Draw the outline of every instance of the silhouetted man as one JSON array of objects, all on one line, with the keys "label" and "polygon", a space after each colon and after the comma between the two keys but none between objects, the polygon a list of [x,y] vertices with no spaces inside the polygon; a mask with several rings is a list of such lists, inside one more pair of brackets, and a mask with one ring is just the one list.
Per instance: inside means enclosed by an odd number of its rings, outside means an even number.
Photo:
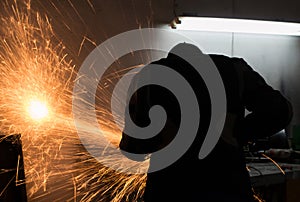
[{"label": "silhouetted man", "polygon": [[[242,147],[247,141],[272,135],[286,127],[291,119],[292,115],[291,103],[277,90],[275,90],[241,58],[232,58],[221,55],[209,55],[219,72],[223,82],[226,94],[226,118],[223,131],[214,149],[203,159],[198,158],[201,147],[210,124],[212,111],[209,91],[202,78],[189,62],[175,54],[177,50],[186,46],[191,47],[192,54],[203,53],[193,44],[182,43],[175,46],[170,52],[167,57],[152,63],[164,66],[176,71],[190,84],[196,96],[201,114],[197,135],[189,148],[175,163],[157,171],[148,173],[147,178],[144,198],[145,202],[203,201],[236,202],[244,202],[253,201],[249,174],[246,168]],[[150,108],[155,105],[160,105],[165,109],[167,116],[166,124],[156,136],[146,139],[133,138],[124,132],[120,144],[121,150],[137,154],[149,154],[164,148],[176,137],[181,121],[181,113],[180,104],[174,95],[168,89],[158,85],[149,85],[138,89],[129,102],[130,117],[125,117],[125,129],[127,119],[131,118],[138,127],[145,127],[150,124],[149,113]],[[150,167],[156,163],[150,158]],[[141,71],[151,68],[151,64],[145,67]],[[251,112],[245,116],[245,109]],[[140,73],[136,75],[137,79]]]}]

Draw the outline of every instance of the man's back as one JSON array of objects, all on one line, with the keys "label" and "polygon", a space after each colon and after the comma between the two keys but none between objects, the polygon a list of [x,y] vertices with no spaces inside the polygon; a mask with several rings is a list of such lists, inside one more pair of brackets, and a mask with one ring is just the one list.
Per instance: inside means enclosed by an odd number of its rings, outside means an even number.
[{"label": "man's back", "polygon": [[[252,196],[250,180],[244,159],[242,149],[242,144],[250,138],[263,135],[271,135],[287,125],[291,115],[288,109],[289,102],[278,92],[274,90],[264,82],[263,78],[255,72],[241,59],[228,57],[220,55],[210,55],[220,74],[224,84],[227,100],[227,111],[225,124],[221,137],[212,152],[205,159],[199,160],[198,155],[210,123],[211,113],[211,102],[208,90],[203,80],[189,63],[175,55],[169,53],[169,57],[153,63],[166,66],[176,71],[186,79],[192,87],[197,97],[201,114],[198,132],[194,141],[185,154],[175,162],[164,169],[152,173],[148,173],[144,201],[222,201],[235,202],[250,201]],[[181,118],[180,106],[175,97],[166,89],[156,86],[149,86],[137,92],[135,101],[132,105],[133,118],[137,125],[144,126],[150,123],[146,115],[152,105],[161,105],[167,112],[168,120],[162,131],[155,137],[147,140],[139,141],[129,138],[124,132],[120,145],[120,149],[135,153],[151,153],[164,147],[172,141],[176,134],[180,124]],[[266,126],[261,127],[257,122],[261,119],[256,115],[267,117]],[[253,112],[248,118],[244,118],[245,108]],[[150,167],[156,163],[151,158]],[[264,131],[262,135],[260,130]]]},{"label": "man's back", "polygon": [[[205,159],[201,160],[198,158],[199,152],[208,129],[210,123],[211,111],[211,107],[209,94],[204,82],[192,72],[187,70],[193,68],[181,59],[176,57],[159,61],[158,63],[174,69],[184,76],[193,88],[198,100],[201,115],[199,129],[196,137],[193,143],[186,153],[177,161],[168,167],[160,171],[148,174],[145,198],[151,201],[189,201],[199,199],[212,200],[216,200],[216,197],[225,200],[226,197],[231,197],[229,201],[238,194],[245,195],[251,195],[251,188],[250,183],[242,155],[241,148],[236,145],[227,144],[222,136],[214,149]],[[227,102],[228,118],[237,119],[237,117],[244,115],[244,109],[241,102],[238,75],[229,58],[217,55],[212,55],[211,58],[218,68],[223,81],[227,97]],[[164,105],[173,106],[169,108],[174,108],[175,102],[169,99],[163,99]],[[156,93],[149,90],[150,95]],[[172,117],[179,118],[181,114]],[[230,134],[234,139],[234,134]],[[167,197],[162,200],[162,196]],[[177,123],[181,120],[177,120]]]}]

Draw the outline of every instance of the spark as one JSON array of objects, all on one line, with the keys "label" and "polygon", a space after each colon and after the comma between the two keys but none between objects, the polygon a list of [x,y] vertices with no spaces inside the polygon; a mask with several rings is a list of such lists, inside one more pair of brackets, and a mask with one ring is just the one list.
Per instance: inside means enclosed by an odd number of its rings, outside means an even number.
[{"label": "spark", "polygon": [[28,112],[31,118],[37,121],[41,120],[46,117],[49,113],[48,108],[46,104],[38,100],[31,100],[28,107]]},{"label": "spark", "polygon": [[254,189],[252,188],[254,200],[258,202],[267,202],[265,200],[261,198],[260,194],[256,193]]},{"label": "spark", "polygon": [[[7,134],[22,133],[22,138],[27,191],[28,199],[32,201],[46,200],[50,194],[55,193],[55,201],[110,201],[114,202],[127,201],[140,201],[144,191],[146,179],[146,174],[124,174],[104,166],[88,153],[82,146],[78,137],[72,114],[72,97],[77,95],[72,95],[72,89],[76,76],[76,67],[72,62],[72,57],[67,53],[67,49],[55,34],[47,16],[33,10],[29,0],[19,5],[16,0],[11,4],[4,3],[5,12],[0,14],[1,18],[0,37],[0,94],[0,130]],[[121,132],[116,126],[108,107],[111,102],[111,94],[109,87],[114,85],[114,82],[131,69],[136,67],[128,67],[108,73],[98,87],[96,111],[99,119],[99,123],[105,126],[106,136],[112,144],[117,145],[120,140]],[[51,1],[52,5],[58,13],[61,20],[68,30],[72,29],[63,19],[63,12]],[[85,42],[89,42],[96,46],[95,42],[85,35],[75,56],[79,55]],[[107,157],[109,161],[114,162],[116,166],[124,164],[112,155]],[[68,0],[83,24],[85,22],[73,4]],[[82,120],[81,125],[85,126],[90,120]],[[85,127],[86,132],[92,132],[93,128]],[[87,0],[91,8],[96,11],[89,0]],[[141,26],[140,21],[136,18],[137,25]],[[134,15],[136,10],[133,0]],[[151,59],[147,57],[144,63]],[[0,190],[1,195],[4,190]]]},{"label": "spark", "polygon": [[285,174],[285,172],[277,162],[270,157],[263,153],[261,153],[262,156],[270,160],[280,171],[284,176]]},{"label": "spark", "polygon": [[[68,54],[67,49],[55,34],[52,28],[51,21],[47,16],[36,11],[30,4],[30,0],[24,2],[15,0],[11,4],[7,1],[3,2],[4,11],[0,15],[1,26],[0,31],[0,94],[0,129],[2,133],[8,134],[21,133],[25,172],[27,196],[30,201],[46,200],[50,195],[59,201],[110,201],[117,202],[126,200],[139,201],[144,191],[146,175],[127,175],[106,167],[99,162],[87,152],[81,144],[78,137],[72,114],[72,100],[73,96],[72,91],[76,76],[76,67],[73,63],[72,56]],[[105,126],[106,136],[115,146],[120,141],[121,131],[117,128],[108,107],[111,101],[111,94],[109,87],[129,69],[129,68],[108,73],[105,78],[106,85],[99,84],[98,94],[96,98],[98,102],[96,109],[100,123]],[[116,166],[124,164],[113,155],[107,157],[109,161],[114,162]],[[82,120],[82,126],[91,120]],[[86,127],[87,132],[92,131],[92,128]],[[83,40],[92,41],[87,36]],[[20,180],[18,171],[16,179]]]}]

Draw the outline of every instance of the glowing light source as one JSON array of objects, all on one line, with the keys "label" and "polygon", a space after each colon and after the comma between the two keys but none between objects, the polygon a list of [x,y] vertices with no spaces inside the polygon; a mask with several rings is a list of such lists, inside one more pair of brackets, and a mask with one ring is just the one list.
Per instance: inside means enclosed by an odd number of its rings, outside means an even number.
[{"label": "glowing light source", "polygon": [[47,105],[44,103],[38,100],[31,100],[29,104],[28,111],[31,118],[37,121],[42,119],[46,117],[49,114]]},{"label": "glowing light source", "polygon": [[[2,1],[0,15],[1,22],[0,31],[0,94],[5,96],[0,96],[0,130],[5,134],[22,134],[22,142],[24,154],[24,166],[26,177],[26,193],[29,201],[38,199],[48,201],[56,197],[61,201],[71,201],[79,199],[86,201],[110,201],[119,202],[126,198],[136,202],[141,197],[146,179],[146,175],[125,175],[104,166],[82,148],[79,140],[71,111],[73,106],[72,99],[76,95],[72,94],[73,84],[73,78],[76,78],[76,71],[72,58],[78,55],[73,56],[69,50],[56,34],[46,14],[37,12],[30,0],[20,1]],[[99,86],[101,94],[97,99],[102,101],[97,108],[97,114],[101,114],[98,119],[105,127],[105,136],[110,138],[112,143],[118,145],[121,133],[115,123],[110,120],[111,115],[109,106],[111,102],[109,88],[103,88]],[[124,165],[122,161],[112,155],[107,155],[109,161],[115,161],[117,165]],[[86,126],[85,122],[90,123],[91,119],[83,114],[87,112],[83,108],[82,113],[88,120],[82,120],[82,125]],[[116,72],[107,78],[119,78],[120,73]],[[59,14],[62,12],[58,9],[59,19],[64,21],[64,16]],[[80,46],[83,46],[85,40],[97,44],[85,37]],[[88,135],[93,128],[86,127],[86,132]],[[76,12],[80,16],[70,0],[70,5]],[[19,184],[24,184],[21,180],[15,181]],[[6,191],[0,188],[0,195]],[[54,187],[48,189],[49,185]],[[68,29],[69,25],[64,24]],[[39,10],[43,10],[37,5]],[[53,4],[54,8],[58,5]]]},{"label": "glowing light source", "polygon": [[300,23],[283,22],[273,21],[256,20],[242,19],[218,18],[202,17],[179,17],[172,21],[171,27],[180,30],[194,30],[198,31],[221,32],[225,32],[244,33],[263,34],[286,35],[300,36]]}]

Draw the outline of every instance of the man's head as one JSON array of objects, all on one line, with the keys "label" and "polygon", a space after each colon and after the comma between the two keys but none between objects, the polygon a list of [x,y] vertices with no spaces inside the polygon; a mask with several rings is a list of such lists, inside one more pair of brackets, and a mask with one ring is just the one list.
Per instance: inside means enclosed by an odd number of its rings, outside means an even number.
[{"label": "man's head", "polygon": [[203,54],[203,53],[197,46],[190,43],[182,42],[184,43],[180,43],[176,45],[169,51],[168,58],[171,57],[176,56],[180,56],[182,52],[189,53],[189,55],[198,54]]}]

